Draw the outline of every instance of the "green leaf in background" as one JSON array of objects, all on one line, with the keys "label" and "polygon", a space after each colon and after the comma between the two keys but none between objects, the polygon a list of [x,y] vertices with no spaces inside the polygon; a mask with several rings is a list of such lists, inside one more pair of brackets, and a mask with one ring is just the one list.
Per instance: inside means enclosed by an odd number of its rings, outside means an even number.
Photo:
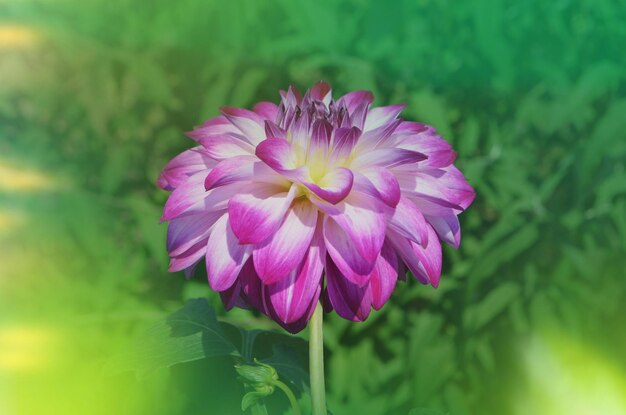
[{"label": "green leaf in background", "polygon": [[166,320],[156,324],[126,352],[113,358],[109,363],[107,372],[118,372],[130,370],[136,370],[140,376],[144,376],[159,368],[166,367],[181,363],[188,362],[212,356],[222,356],[237,353],[236,348],[225,335],[216,318],[214,310],[210,307],[205,299],[194,299],[187,302],[183,308],[169,316]]}]

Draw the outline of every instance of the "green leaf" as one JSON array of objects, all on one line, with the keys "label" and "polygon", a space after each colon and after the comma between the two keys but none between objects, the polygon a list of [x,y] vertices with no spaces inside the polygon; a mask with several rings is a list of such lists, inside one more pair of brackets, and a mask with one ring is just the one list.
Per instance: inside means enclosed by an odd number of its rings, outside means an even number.
[{"label": "green leaf", "polygon": [[283,381],[289,381],[302,392],[309,387],[309,375],[294,349],[282,343],[276,343],[272,345],[273,354],[271,357],[262,360],[262,362],[270,365],[276,369]]},{"label": "green leaf", "polygon": [[236,348],[225,335],[216,318],[215,313],[205,299],[194,299],[187,302],[183,308],[170,315],[166,320],[156,324],[145,335],[141,337],[129,351],[113,358],[107,366],[106,371],[114,373],[130,370],[136,370],[141,377],[157,369],[212,356],[219,356],[237,353]]}]

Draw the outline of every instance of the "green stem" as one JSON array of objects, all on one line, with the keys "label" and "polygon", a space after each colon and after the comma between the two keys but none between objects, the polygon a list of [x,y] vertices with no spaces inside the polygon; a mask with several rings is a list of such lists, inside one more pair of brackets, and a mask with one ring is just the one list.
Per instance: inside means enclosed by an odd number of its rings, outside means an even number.
[{"label": "green stem", "polygon": [[276,380],[278,381],[274,381],[274,385],[282,390],[285,394],[289,400],[292,408],[293,414],[294,415],[299,415],[301,414],[300,409],[294,394],[293,393],[287,385],[286,386],[283,382]]},{"label": "green stem", "polygon": [[312,405],[312,415],[327,415],[325,396],[324,367],[323,346],[323,312],[321,304],[319,302],[316,307],[309,323],[310,336],[309,337],[309,359],[310,381]]}]

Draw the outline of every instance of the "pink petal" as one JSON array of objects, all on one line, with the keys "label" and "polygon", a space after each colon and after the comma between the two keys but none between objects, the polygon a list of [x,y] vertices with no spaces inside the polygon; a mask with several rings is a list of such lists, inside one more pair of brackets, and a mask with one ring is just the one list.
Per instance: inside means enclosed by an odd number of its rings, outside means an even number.
[{"label": "pink petal", "polygon": [[268,138],[260,143],[256,148],[256,155],[269,166],[279,172],[283,172],[287,170],[291,170],[296,168],[296,159],[290,143],[284,139],[274,138]]},{"label": "pink petal", "polygon": [[351,167],[355,169],[362,169],[376,166],[389,168],[406,164],[413,164],[427,159],[427,156],[421,153],[415,151],[399,148],[378,148],[373,150],[359,153],[351,163]]},{"label": "pink petal", "polygon": [[222,211],[217,211],[184,216],[172,219],[168,225],[167,234],[167,250],[170,256],[176,256],[180,255],[197,243],[203,240],[207,241],[212,225],[226,212]]},{"label": "pink petal", "polygon": [[[219,116],[206,121],[202,125],[187,133],[186,134],[195,141],[212,136],[220,135],[240,135],[241,131],[236,127],[224,116]],[[245,140],[246,140],[244,136],[240,136]]]},{"label": "pink petal", "polygon": [[192,176],[182,185],[176,188],[172,193],[165,204],[164,211],[161,221],[167,221],[184,214],[185,215],[225,209],[230,198],[234,196],[239,190],[239,186],[235,184],[221,187],[206,191],[204,185],[206,173],[202,172]]},{"label": "pink petal", "polygon": [[371,290],[369,284],[362,286],[353,283],[344,277],[340,271],[330,258],[327,258],[325,267],[326,281],[326,285],[329,301],[336,312],[343,318],[354,321],[365,321],[369,315],[372,301]]},{"label": "pink petal", "polygon": [[266,136],[268,139],[273,138],[286,139],[286,131],[273,122],[269,121],[265,121],[265,132]]},{"label": "pink petal", "polygon": [[250,258],[241,269],[238,280],[241,286],[240,294],[243,300],[248,304],[263,313],[267,314],[268,312],[264,299],[264,286],[255,271],[252,258]]},{"label": "pink petal", "polygon": [[193,174],[203,171],[207,172],[218,163],[210,157],[206,152],[203,147],[199,146],[185,151],[174,158],[168,163],[158,178],[157,184],[165,190],[172,190],[176,188],[186,181]]},{"label": "pink petal", "polygon": [[354,173],[354,189],[379,199],[391,207],[395,207],[399,202],[401,194],[398,182],[394,175],[386,169],[374,167],[375,168],[363,169]]},{"label": "pink petal", "polygon": [[416,205],[409,198],[402,197],[388,223],[388,228],[396,232],[412,241],[425,246],[428,244],[428,225],[423,215]]},{"label": "pink petal", "polygon": [[375,310],[379,310],[387,302],[395,288],[398,276],[398,263],[396,254],[389,243],[384,243],[381,253],[371,274],[370,279],[370,285],[372,300],[372,305]]},{"label": "pink petal", "polygon": [[436,168],[420,169],[416,170],[399,168],[394,170],[394,173],[398,179],[402,191],[414,197],[418,197],[437,204],[459,210],[464,210],[469,206],[475,197],[475,193],[473,189],[467,182],[461,173],[452,165],[445,168]]},{"label": "pink petal", "polygon": [[274,311],[278,318],[284,323],[292,323],[297,321],[303,317],[309,309],[312,302],[317,302],[319,295],[321,278],[324,267],[323,259],[325,254],[321,233],[319,230],[306,255],[297,268],[292,270],[287,276],[276,283],[268,286],[268,295]]},{"label": "pink petal", "polygon": [[264,118],[252,111],[245,109],[233,107],[224,107],[220,109],[224,116],[243,133],[244,136],[249,139],[252,144],[255,145],[265,139],[264,124]]},{"label": "pink petal", "polygon": [[311,98],[315,100],[321,101],[327,106],[329,105],[332,98],[332,89],[330,85],[326,82],[320,81],[314,85],[311,89]]},{"label": "pink petal", "polygon": [[310,181],[310,178],[306,179],[299,178],[299,181],[316,195],[322,199],[332,204],[337,204],[347,197],[352,187],[353,181],[353,175],[350,169],[339,167],[329,172],[320,180],[316,183]]},{"label": "pink petal", "polygon": [[203,200],[208,195],[204,187],[204,182],[207,172],[200,172],[193,175],[182,184],[175,189],[169,197],[165,205],[163,214],[161,221],[169,220],[179,215],[195,204]]},{"label": "pink petal", "polygon": [[205,256],[206,252],[206,248],[207,240],[201,240],[182,253],[177,256],[170,258],[170,262],[168,270],[170,272],[177,272],[192,267]]},{"label": "pink petal", "polygon": [[384,241],[386,224],[385,215],[389,208],[381,202],[374,198],[363,193],[353,192],[343,201],[336,205],[328,205],[321,202],[317,205],[340,226],[349,237],[353,244],[351,244],[361,258],[368,264],[373,264],[377,258]]},{"label": "pink petal", "polygon": [[428,158],[423,164],[432,167],[445,167],[453,163],[456,158],[457,154],[452,148],[449,143],[430,132],[418,133],[420,134],[402,136],[399,140],[396,141],[395,146],[427,154]]},{"label": "pink petal", "polygon": [[325,159],[327,156],[329,149],[331,136],[333,129],[329,122],[322,120],[318,120],[313,123],[309,145],[308,156],[313,158],[318,157]]},{"label": "pink petal", "polygon": [[275,121],[277,116],[278,110],[278,106],[271,102],[259,102],[254,106],[253,111],[264,119],[271,121]]},{"label": "pink petal", "polygon": [[251,246],[240,245],[238,240],[233,233],[229,221],[229,214],[224,214],[214,225],[207,243],[206,260],[207,275],[211,288],[216,291],[223,291],[231,287],[235,281],[241,269],[251,254]]},{"label": "pink petal", "polygon": [[394,120],[390,122],[372,130],[366,131],[361,137],[357,151],[368,151],[380,145],[381,146],[388,144],[386,140],[393,134],[397,127],[401,122],[401,120]]},{"label": "pink petal", "polygon": [[241,290],[241,284],[238,279],[231,287],[223,291],[219,292],[222,301],[224,305],[224,308],[228,311],[237,306],[245,309],[245,304],[240,296]]},{"label": "pink petal", "polygon": [[297,191],[297,186],[293,184],[287,193],[283,187],[267,184],[258,184],[242,193],[236,194],[228,204],[228,208],[232,230],[242,244],[257,244],[263,242],[274,234],[280,225],[287,210],[291,204]]},{"label": "pink petal", "polygon": [[390,106],[386,106],[374,108],[369,110],[365,123],[363,130],[367,131],[375,129],[394,120],[399,114],[407,105],[392,105]]},{"label": "pink petal", "polygon": [[204,185],[207,190],[237,182],[244,181],[266,182],[279,184],[285,181],[273,170],[253,156],[238,156],[223,160],[214,168],[211,171],[206,178]]},{"label": "pink petal", "polygon": [[426,219],[431,225],[434,228],[440,239],[458,249],[460,244],[461,234],[460,226],[458,218],[455,214],[440,217],[436,216],[427,216]]},{"label": "pink petal", "polygon": [[354,248],[354,244],[350,238],[338,224],[330,217],[326,216],[323,223],[323,234],[326,248],[330,256],[345,278],[360,286],[367,284],[371,272],[375,264],[375,261],[366,261],[358,254]]},{"label": "pink petal", "polygon": [[344,104],[349,113],[352,113],[357,107],[363,103],[367,104],[368,106],[373,102],[374,98],[373,94],[369,91],[354,91],[348,93],[337,100],[338,107]]},{"label": "pink petal", "polygon": [[435,231],[428,225],[428,246],[425,248],[392,231],[387,232],[388,239],[391,243],[409,269],[420,282],[426,284],[431,283],[434,287],[438,287],[441,271],[442,257],[441,245]]},{"label": "pink petal", "polygon": [[350,128],[340,128],[334,131],[334,135],[332,141],[333,148],[331,154],[330,163],[333,164],[338,161],[347,158],[351,155],[354,148],[361,134],[361,130],[355,127]]},{"label": "pink petal", "polygon": [[295,204],[287,213],[283,222],[275,233],[263,244],[255,248],[253,252],[254,265],[258,275],[265,284],[272,284],[283,279],[289,274],[294,272],[297,265],[301,263],[310,245],[317,224],[317,208],[308,202],[301,202]]},{"label": "pink petal", "polygon": [[250,156],[254,155],[254,147],[250,144],[238,138],[228,135],[221,135],[219,136],[210,136],[200,139],[199,141],[205,149],[207,154],[214,159],[219,160],[227,159],[232,157],[241,156]]}]

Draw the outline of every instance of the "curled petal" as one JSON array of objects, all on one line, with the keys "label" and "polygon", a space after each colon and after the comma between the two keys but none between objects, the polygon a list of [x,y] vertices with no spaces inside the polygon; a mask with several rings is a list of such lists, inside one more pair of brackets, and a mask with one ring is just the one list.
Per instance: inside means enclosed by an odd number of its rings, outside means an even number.
[{"label": "curled petal", "polygon": [[308,202],[301,202],[295,204],[287,213],[284,220],[276,232],[264,243],[254,249],[253,255],[254,265],[258,275],[265,284],[272,284],[283,279],[295,269],[301,262],[309,248],[317,224],[317,209]]},{"label": "curled petal", "polygon": [[251,254],[251,246],[240,245],[238,240],[233,233],[229,221],[229,214],[224,214],[214,225],[207,243],[206,260],[207,275],[211,288],[217,291],[223,291],[231,287],[235,281],[241,269]]},{"label": "curled petal", "polygon": [[289,142],[283,139],[275,138],[268,138],[259,144],[256,148],[256,156],[273,169],[279,172],[295,169],[296,167],[296,158],[291,145]]},{"label": "curled petal", "polygon": [[241,244],[258,244],[271,237],[280,225],[287,210],[291,204],[297,191],[297,187],[293,184],[288,192],[283,188],[275,185],[265,184],[255,185],[244,192],[236,194],[228,203],[228,210],[232,229]]},{"label": "curled petal", "polygon": [[352,187],[353,181],[353,175],[351,170],[339,167],[329,172],[320,180],[316,183],[307,178],[298,180],[317,196],[326,201],[332,204],[337,204],[347,197]]}]

